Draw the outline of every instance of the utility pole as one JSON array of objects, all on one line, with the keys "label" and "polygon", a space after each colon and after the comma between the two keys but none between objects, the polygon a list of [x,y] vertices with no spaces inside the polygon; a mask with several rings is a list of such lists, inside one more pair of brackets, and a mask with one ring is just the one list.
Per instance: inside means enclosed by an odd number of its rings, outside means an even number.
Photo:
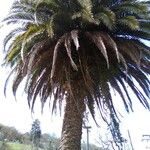
[{"label": "utility pole", "polygon": [[86,148],[87,146],[86,150],[89,150],[89,133],[91,126],[83,126],[83,129],[84,127],[87,131],[87,145]]},{"label": "utility pole", "polygon": [[134,150],[133,144],[131,138],[129,130],[128,129],[128,134],[131,146],[132,150]]}]

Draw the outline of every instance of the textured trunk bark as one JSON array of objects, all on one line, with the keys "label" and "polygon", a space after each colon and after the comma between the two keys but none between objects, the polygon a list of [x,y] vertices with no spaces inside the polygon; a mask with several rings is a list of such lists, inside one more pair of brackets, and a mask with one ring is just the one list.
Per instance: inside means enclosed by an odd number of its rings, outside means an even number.
[{"label": "textured trunk bark", "polygon": [[59,149],[62,150],[81,150],[81,146],[82,128],[83,118],[83,114],[85,110],[85,104],[83,99],[81,100],[75,100],[69,96],[68,97],[66,101],[65,113],[64,116],[63,125],[61,138],[60,147]]}]

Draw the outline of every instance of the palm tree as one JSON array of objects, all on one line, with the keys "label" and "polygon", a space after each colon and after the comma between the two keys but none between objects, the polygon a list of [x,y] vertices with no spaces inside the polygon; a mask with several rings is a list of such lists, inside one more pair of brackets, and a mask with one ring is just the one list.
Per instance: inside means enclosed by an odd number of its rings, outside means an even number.
[{"label": "palm tree", "polygon": [[26,83],[24,89],[27,94],[28,103],[32,111],[37,97],[40,96],[41,103],[43,108],[46,101],[49,97],[53,111],[64,102],[65,108],[60,147],[61,150],[81,150],[81,144],[82,127],[85,110],[86,112],[86,105],[95,120],[95,107],[98,107],[102,118],[108,124],[116,143],[122,143],[122,138],[119,129],[119,122],[115,106],[117,103],[117,99],[113,102],[111,90],[112,89],[119,93],[126,110],[129,112],[133,110],[132,103],[132,99],[129,92],[131,90],[136,96],[139,101],[145,108],[149,109],[150,87],[150,82],[148,76],[150,73],[150,47],[145,44],[143,40],[150,41],[150,17],[149,8],[150,2],[146,1],[126,0],[19,0],[14,2],[8,16],[3,20],[8,24],[16,24],[16,28],[9,33],[4,39],[5,63],[6,66],[11,66],[12,70],[9,76],[14,75],[13,90],[14,95],[16,95],[17,88],[24,79]]}]

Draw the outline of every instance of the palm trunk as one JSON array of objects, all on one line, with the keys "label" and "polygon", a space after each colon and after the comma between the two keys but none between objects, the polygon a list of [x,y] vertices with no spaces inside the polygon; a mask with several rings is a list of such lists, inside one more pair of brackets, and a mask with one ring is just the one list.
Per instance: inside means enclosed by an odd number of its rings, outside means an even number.
[{"label": "palm trunk", "polygon": [[60,145],[60,150],[81,150],[81,146],[82,128],[83,118],[83,114],[85,110],[85,104],[83,99],[77,100],[74,99],[70,96],[69,95],[66,101],[66,105],[64,117],[63,124],[61,140]]}]

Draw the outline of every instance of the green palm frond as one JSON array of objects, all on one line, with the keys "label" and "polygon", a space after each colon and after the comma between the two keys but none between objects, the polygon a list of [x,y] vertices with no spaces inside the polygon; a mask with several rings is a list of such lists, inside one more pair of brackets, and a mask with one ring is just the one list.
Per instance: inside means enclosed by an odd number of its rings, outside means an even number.
[{"label": "green palm frond", "polygon": [[11,52],[10,50],[10,54],[9,52],[6,59],[8,64],[9,63],[10,63],[12,67],[14,65],[17,59],[19,59],[20,52],[21,46],[21,44],[19,44],[12,48]]},{"label": "green palm frond", "polygon": [[131,30],[135,30],[139,29],[139,23],[137,19],[133,16],[128,16],[126,17],[125,17],[121,19],[118,20],[118,23],[125,26],[129,27]]},{"label": "green palm frond", "polygon": [[[27,53],[29,53],[32,48],[32,47],[39,38],[39,36],[42,40],[43,36],[43,34],[45,30],[45,26],[30,25],[28,28],[28,32],[27,30],[24,34],[24,32],[21,34],[17,36],[16,36],[15,40],[13,40],[9,47],[10,47],[10,49],[7,56],[6,57],[7,62],[13,62],[13,60],[15,61],[17,59],[14,59],[15,58],[17,58],[17,56],[20,56],[23,61],[26,54]],[[4,42],[5,42],[5,46],[10,39],[11,41],[11,37],[10,36],[6,36],[6,38]],[[16,29],[12,31],[12,34],[20,32],[20,29]],[[46,37],[46,36],[44,37],[45,39]]]},{"label": "green palm frond", "polygon": [[99,10],[96,10],[95,19],[96,20],[100,23],[101,21],[105,26],[106,24],[106,28],[107,27],[111,30],[115,25],[116,20],[116,16],[114,12],[107,8],[102,7],[98,7],[100,8],[96,8]]},{"label": "green palm frond", "polygon": [[31,22],[34,22],[35,3],[30,2],[26,1],[23,1],[23,4],[20,0],[20,3],[19,1],[15,1],[12,6],[11,10],[9,14],[3,21],[4,22],[8,23],[7,24],[13,23],[13,24],[18,23],[29,22],[27,23]]},{"label": "green palm frond", "polygon": [[22,43],[22,38],[23,40],[22,36],[23,37],[22,35],[18,35],[15,39],[14,41],[13,39],[13,43],[9,46],[9,51],[8,51],[6,56],[5,59],[5,64],[8,65],[10,64],[12,66],[16,63],[14,62],[18,62],[15,60],[20,60],[21,58],[20,52]]},{"label": "green palm frond", "polygon": [[127,1],[129,2],[124,2],[117,5],[112,8],[114,9],[118,12],[126,12],[134,14],[134,13],[137,14],[147,13],[148,10],[147,5],[145,5],[140,2],[135,2]]},{"label": "green palm frond", "polygon": [[21,2],[15,1],[12,6],[10,12],[11,13],[16,13],[24,11],[27,12],[32,13],[30,14],[34,13],[35,9],[34,11],[35,5],[35,3],[31,1],[19,1]]},{"label": "green palm frond", "polygon": [[143,20],[139,21],[140,26],[140,30],[150,32],[150,22],[145,20],[141,21]]},{"label": "green palm frond", "polygon": [[23,12],[19,13],[15,14],[15,13],[10,15],[2,21],[6,22],[8,24],[13,23],[14,25],[17,21],[18,23],[23,21],[26,22],[32,22],[30,23],[34,22],[34,17],[33,16],[28,14],[29,13],[21,13]]},{"label": "green palm frond", "polygon": [[49,8],[48,12],[49,10],[54,11],[58,11],[58,10],[60,7],[61,2],[60,4],[58,0],[50,0],[52,1],[46,0],[40,0],[36,5],[36,9],[43,7],[43,8],[46,7],[44,8]]},{"label": "green palm frond", "polygon": [[51,18],[51,17],[54,13],[59,11],[59,8],[54,5],[53,3],[49,3],[47,4],[46,2],[42,1],[39,3],[38,3],[35,9],[35,14],[34,14],[36,22],[41,24],[46,22],[50,20],[48,19]]},{"label": "green palm frond", "polygon": [[40,26],[35,24],[31,24],[33,25],[28,26],[28,30],[24,33],[24,41],[28,41],[26,40],[30,39],[30,37],[34,36],[36,33],[36,35],[40,33],[43,33],[46,27],[44,25],[42,26],[43,25]]},{"label": "green palm frond", "polygon": [[26,31],[22,28],[17,28],[13,30],[7,35],[6,36],[3,42],[4,51],[6,51],[6,45],[8,45],[10,41],[11,42],[18,34],[22,34],[21,33]]},{"label": "green palm frond", "polygon": [[54,19],[52,17],[49,22],[46,24],[46,28],[48,36],[52,38],[53,38],[54,34]]},{"label": "green palm frond", "polygon": [[81,8],[82,8],[81,11],[81,16],[83,20],[93,23],[91,22],[94,22],[94,18],[92,10],[92,1],[90,0],[78,0],[79,3]]}]

